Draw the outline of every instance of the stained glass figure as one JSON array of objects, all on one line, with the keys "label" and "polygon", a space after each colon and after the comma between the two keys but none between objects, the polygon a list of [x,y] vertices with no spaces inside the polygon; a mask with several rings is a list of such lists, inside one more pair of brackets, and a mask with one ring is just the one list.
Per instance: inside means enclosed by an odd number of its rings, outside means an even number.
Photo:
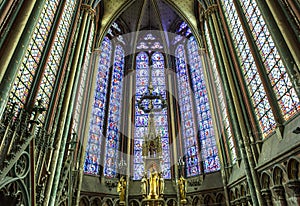
[{"label": "stained glass figure", "polygon": [[111,178],[116,176],[118,156],[118,152],[120,136],[119,132],[120,126],[121,111],[122,99],[123,78],[124,64],[124,52],[123,48],[118,44],[115,49],[113,70],[112,75],[109,104],[107,123],[106,142],[106,148],[104,164],[104,176]]},{"label": "stained glass figure", "polygon": [[210,104],[209,106],[208,96],[206,88],[206,84],[205,84],[201,58],[199,54],[199,49],[196,40],[194,36],[191,36],[188,41],[188,54],[190,66],[190,70],[193,93],[195,100],[197,114],[198,128],[200,133],[201,151],[202,159],[204,163],[204,173],[212,172],[216,171],[220,169],[220,164],[218,156],[218,152],[215,137],[212,121],[210,110]]},{"label": "stained glass figure", "polygon": [[197,136],[197,125],[195,125],[195,118],[193,110],[193,106],[192,91],[190,85],[190,80],[187,65],[187,59],[185,50],[184,45],[180,44],[177,48],[175,52],[176,60],[176,68],[178,87],[178,95],[179,99],[178,100],[180,108],[180,112],[182,129],[182,134],[184,145],[185,156],[186,162],[186,167],[187,177],[198,175],[201,173],[200,166],[200,160],[198,143]]},{"label": "stained glass figure", "polygon": [[106,36],[101,45],[100,49],[101,51],[99,59],[98,69],[96,83],[96,89],[95,93],[92,113],[90,123],[90,127],[88,141],[86,151],[86,160],[84,166],[84,172],[87,174],[92,174],[97,175],[99,172],[99,167],[101,162],[100,151],[103,139],[103,129],[104,119],[106,104],[106,99],[108,84],[109,71],[111,55],[112,45],[110,40]]}]

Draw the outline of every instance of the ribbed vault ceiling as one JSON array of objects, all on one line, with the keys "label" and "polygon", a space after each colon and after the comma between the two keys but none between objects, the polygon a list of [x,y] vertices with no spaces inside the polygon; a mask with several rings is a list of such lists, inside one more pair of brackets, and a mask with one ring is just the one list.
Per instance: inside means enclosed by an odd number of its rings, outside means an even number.
[{"label": "ribbed vault ceiling", "polygon": [[117,20],[124,23],[126,26],[127,33],[145,30],[161,30],[170,32],[174,29],[174,25],[179,21],[182,20],[186,21],[189,25],[193,32],[195,32],[197,27],[197,22],[195,16],[195,0],[126,0],[103,0],[101,3],[103,13],[102,16],[101,25],[98,29],[99,40],[102,39],[105,34],[113,21]]}]

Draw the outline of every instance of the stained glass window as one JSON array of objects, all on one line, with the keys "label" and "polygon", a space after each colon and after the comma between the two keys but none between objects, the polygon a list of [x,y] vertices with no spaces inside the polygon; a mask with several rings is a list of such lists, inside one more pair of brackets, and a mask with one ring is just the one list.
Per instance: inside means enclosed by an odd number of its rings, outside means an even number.
[{"label": "stained glass window", "polygon": [[119,32],[121,32],[121,30],[119,26],[116,22],[113,22],[112,25],[112,27],[118,31]]},{"label": "stained glass window", "polygon": [[[45,107],[47,109],[54,86],[58,70],[60,67],[60,65],[63,54],[64,49],[70,28],[72,18],[76,4],[75,0],[67,0],[66,3],[65,8],[63,11],[62,17],[58,27],[58,30],[52,47],[50,52],[50,56],[47,63],[42,80],[38,93],[38,99],[42,99]],[[43,121],[46,113],[43,113],[40,117],[42,122]]]},{"label": "stained glass window", "polygon": [[152,35],[154,34],[148,33],[144,38],[144,40],[149,41],[147,40],[151,40],[151,41],[156,39],[157,38]]},{"label": "stained glass window", "polygon": [[188,24],[186,22],[182,22],[179,27],[177,31],[178,32],[180,32],[186,29],[187,27],[188,29]]},{"label": "stained glass window", "polygon": [[200,163],[199,150],[197,138],[197,125],[195,125],[195,119],[193,109],[193,105],[192,92],[189,81],[190,82],[187,65],[187,59],[185,50],[183,45],[181,43],[177,48],[175,52],[176,60],[176,68],[178,87],[178,93],[181,119],[182,131],[182,138],[183,136],[186,163],[187,177],[198,175],[201,173],[200,167]]},{"label": "stained glass window", "polygon": [[[169,137],[167,115],[167,110],[165,109],[159,112],[156,112],[154,116],[157,130],[156,133],[160,135],[162,143],[162,155],[163,159],[162,168],[164,178],[169,179],[171,178],[170,164]],[[161,52],[156,52],[151,55],[152,62],[152,79],[154,90],[154,92],[159,93],[161,94],[164,99],[167,99],[166,94],[165,74],[164,57]],[[161,102],[159,101],[154,101],[154,106],[155,108],[159,104],[160,106]]]},{"label": "stained glass window", "polygon": [[90,122],[90,126],[88,142],[86,152],[86,158],[84,168],[84,172],[88,174],[98,174],[99,170],[99,166],[101,163],[100,152],[101,147],[103,138],[103,121],[105,113],[106,101],[108,82],[109,71],[112,47],[111,42],[106,36],[102,43],[100,48],[101,52],[100,54],[98,68],[96,84],[95,88],[96,88],[94,100],[92,113]]},{"label": "stained glass window", "polygon": [[175,45],[184,38],[184,37],[180,35],[176,35],[173,41],[172,42],[173,45]]},{"label": "stained glass window", "polygon": [[136,48],[139,50],[144,51],[154,51],[152,52],[158,51],[163,49],[163,45],[161,43],[159,39],[150,33],[148,33],[138,44]]},{"label": "stained glass window", "polygon": [[111,39],[116,38],[121,42],[124,44],[125,44],[124,40],[121,34],[122,34],[122,30],[120,26],[117,22],[113,22],[111,26],[108,30],[107,33],[107,37],[109,37]]},{"label": "stained glass window", "polygon": [[58,0],[47,0],[43,9],[42,10],[41,15],[37,24],[33,32],[33,35],[31,39],[23,60],[18,74],[13,86],[10,96],[11,101],[16,102],[19,107],[23,107],[26,102],[27,97],[37,69],[40,62],[41,55],[45,47],[44,47],[50,30],[52,25],[53,21],[59,2]]},{"label": "stained glass window", "polygon": [[140,42],[138,46],[137,45],[137,49],[143,49],[144,50],[149,48],[149,46],[147,46],[146,42]]},{"label": "stained glass window", "polygon": [[254,107],[257,116],[264,136],[268,135],[274,130],[276,125],[274,117],[263,86],[253,57],[243,29],[237,13],[234,8],[233,0],[221,1],[224,6],[225,14],[227,18],[230,29],[234,38],[233,39],[235,46],[237,52],[240,59],[242,69]]},{"label": "stained glass window", "polygon": [[[148,133],[148,115],[138,108],[136,103],[135,110],[135,127],[134,150],[134,179],[136,180],[140,179],[143,175],[144,169],[144,163],[142,157],[142,147],[144,135]],[[162,169],[164,178],[169,179],[171,178],[170,164],[169,139],[167,116],[167,110],[163,110],[154,114],[156,129],[157,134],[160,134],[162,143],[162,151],[163,158]],[[141,98],[143,94],[147,91],[148,87],[149,71],[149,55],[145,52],[140,52],[136,58],[136,98],[137,100]],[[159,93],[166,99],[166,89],[165,80],[164,63],[164,59],[163,55],[159,52],[155,52],[151,55],[152,65],[152,81],[154,89],[154,92]],[[155,38],[151,35],[147,35],[146,38],[153,40]],[[154,107],[158,107],[159,100],[154,102]]]},{"label": "stained glass window", "polygon": [[206,87],[204,79],[204,75],[202,69],[202,63],[197,44],[196,40],[192,35],[188,42],[188,49],[192,87],[193,89],[195,100],[196,109],[197,113],[198,127],[200,134],[200,139],[202,159],[204,163],[204,172],[211,172],[216,171],[220,169],[220,164],[218,156],[218,151],[217,149],[215,137],[210,109]]},{"label": "stained glass window", "polygon": [[[286,120],[292,116],[298,111],[300,110],[300,103],[298,98],[289,78],[280,56],[258,7],[255,1],[241,1],[243,11],[251,30],[254,39],[259,50],[269,78],[274,90],[283,115]],[[242,63],[242,67],[251,95],[255,107],[256,113],[259,118],[260,125],[265,137],[266,136],[275,129],[275,121],[264,91],[249,47],[240,23],[236,10],[232,9],[234,6],[232,0],[224,1],[225,15],[230,19],[229,23],[234,36],[237,36],[234,39]]]},{"label": "stained glass window", "polygon": [[[144,165],[142,157],[142,150],[143,138],[147,131],[147,125],[148,115],[138,108],[138,106],[136,103],[135,108],[135,120],[134,143],[134,156],[133,165],[134,175],[133,179],[136,180],[140,179],[143,175],[144,169]],[[147,53],[145,52],[140,52],[136,57],[136,100],[140,99],[143,94],[147,91],[149,75],[149,57]]]},{"label": "stained glass window", "polygon": [[124,63],[124,52],[123,48],[118,44],[115,49],[114,60],[110,93],[109,107],[108,111],[106,139],[106,148],[104,164],[104,175],[107,177],[115,177],[117,168],[118,153],[119,137],[120,120],[122,100],[122,92]]},{"label": "stained glass window", "polygon": [[187,23],[183,21],[178,27],[177,31],[176,29],[176,34],[177,34],[184,37],[184,36],[187,37],[190,35],[191,35],[192,32],[190,28],[189,28]]},{"label": "stained glass window", "polygon": [[298,111],[300,111],[300,103],[295,91],[289,78],[280,56],[265,22],[258,7],[256,1],[240,1],[242,5],[243,10],[248,23],[251,29],[252,34],[259,50],[265,66],[267,70],[269,79],[274,90],[280,107],[283,114],[283,117],[287,120]]},{"label": "stained glass window", "polygon": [[226,106],[226,101],[224,98],[223,88],[222,87],[220,77],[218,72],[215,58],[213,54],[213,51],[211,42],[211,38],[210,38],[206,23],[205,25],[206,37],[208,48],[208,52],[211,65],[212,73],[214,76],[214,80],[216,87],[217,94],[219,102],[221,114],[223,122],[224,131],[229,149],[230,153],[230,158],[233,165],[236,161],[237,157],[234,139],[230,125],[227,107]]}]

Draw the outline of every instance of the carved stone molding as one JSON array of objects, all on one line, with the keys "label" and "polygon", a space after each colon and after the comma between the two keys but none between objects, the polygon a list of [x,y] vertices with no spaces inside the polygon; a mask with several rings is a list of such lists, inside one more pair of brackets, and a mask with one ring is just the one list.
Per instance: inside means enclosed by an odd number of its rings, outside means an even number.
[{"label": "carved stone molding", "polygon": [[293,190],[295,197],[300,197],[300,181],[298,180],[291,180],[287,182],[287,187],[291,189],[292,190]]},{"label": "carved stone molding", "polygon": [[108,187],[109,190],[113,190],[112,189],[117,187],[118,183],[117,181],[113,180],[106,179],[104,182],[105,186]]},{"label": "carved stone molding", "polygon": [[273,186],[272,190],[273,190],[279,200],[281,200],[285,199],[285,191],[283,186],[281,185],[277,185]]},{"label": "carved stone molding", "polygon": [[81,7],[82,10],[87,11],[90,15],[94,15],[96,11],[93,9],[91,5],[86,4],[82,4]]},{"label": "carved stone molding", "polygon": [[261,192],[262,196],[264,199],[267,206],[272,205],[272,194],[270,189],[262,189]]},{"label": "carved stone molding", "polygon": [[198,178],[194,179],[190,179],[186,182],[188,182],[188,186],[191,187],[197,186],[201,186],[203,182],[203,178]]},{"label": "carved stone molding", "polygon": [[213,4],[209,6],[208,7],[205,11],[205,16],[206,18],[212,14],[213,13],[217,11],[218,9],[218,5],[217,4]]}]

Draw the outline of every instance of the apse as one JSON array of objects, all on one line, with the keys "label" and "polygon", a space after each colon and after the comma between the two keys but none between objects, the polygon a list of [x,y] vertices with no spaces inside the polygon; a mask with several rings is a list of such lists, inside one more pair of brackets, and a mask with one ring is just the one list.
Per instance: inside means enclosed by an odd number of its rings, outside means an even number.
[{"label": "apse", "polygon": [[[97,67],[97,79],[94,88],[94,98],[84,170],[85,174],[90,175],[103,176],[107,178],[116,178],[123,172],[130,173],[131,180],[139,180],[143,177],[145,170],[145,164],[142,153],[144,142],[144,137],[149,131],[149,115],[139,108],[137,103],[147,91],[151,80],[154,91],[165,99],[168,105],[175,104],[159,112],[155,112],[154,117],[156,133],[161,136],[162,154],[161,168],[164,179],[172,179],[176,174],[174,165],[181,161],[185,166],[181,171],[183,176],[192,177],[202,175],[220,170],[220,165],[212,115],[207,90],[207,84],[203,68],[203,54],[200,50],[199,44],[187,22],[173,9],[165,1],[136,1],[113,22],[106,33],[99,48],[99,59]],[[121,146],[129,137],[130,141],[130,151],[125,151]],[[126,116],[127,111],[125,109],[127,104],[132,104],[131,111],[131,116]],[[132,73],[132,81],[128,82],[128,72]],[[154,105],[159,105],[159,100],[155,100]],[[130,96],[126,89],[130,88]],[[125,90],[123,85],[127,85]],[[124,168],[125,165],[129,170]]]}]

